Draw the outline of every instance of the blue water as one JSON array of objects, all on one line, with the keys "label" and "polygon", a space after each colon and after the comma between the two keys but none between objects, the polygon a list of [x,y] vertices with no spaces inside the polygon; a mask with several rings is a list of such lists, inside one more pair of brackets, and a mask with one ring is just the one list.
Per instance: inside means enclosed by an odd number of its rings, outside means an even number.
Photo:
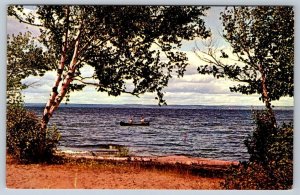
[{"label": "blue water", "polygon": [[[170,106],[164,107],[141,105],[71,105],[60,107],[51,118],[50,125],[56,124],[62,136],[59,147],[86,150],[91,150],[99,148],[102,144],[113,144],[122,145],[128,147],[131,154],[144,156],[157,155],[163,156],[168,155],[182,155],[229,160],[247,160],[249,157],[247,150],[243,143],[246,137],[251,133],[255,126],[252,119],[252,107],[223,106]],[[277,108],[275,112],[279,122],[293,122],[293,107],[287,108]],[[145,115],[145,120],[150,122],[150,126],[120,126],[119,121],[127,121],[130,116],[134,116],[135,122],[139,122],[141,115]],[[41,105],[27,105],[28,108],[41,115],[43,108]]]}]

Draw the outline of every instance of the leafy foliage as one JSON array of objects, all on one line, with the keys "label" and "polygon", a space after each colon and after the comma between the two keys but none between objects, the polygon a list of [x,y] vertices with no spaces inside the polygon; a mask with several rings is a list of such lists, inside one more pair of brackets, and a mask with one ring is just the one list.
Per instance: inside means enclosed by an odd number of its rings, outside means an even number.
[{"label": "leafy foliage", "polygon": [[48,129],[43,133],[40,132],[41,128],[40,122],[34,114],[26,110],[23,106],[23,99],[21,91],[34,83],[26,84],[21,81],[29,76],[43,76],[45,72],[55,68],[55,64],[52,56],[46,51],[44,51],[42,47],[37,46],[37,45],[29,32],[23,34],[21,33],[16,36],[14,35],[8,35],[7,40],[7,106],[8,104],[7,113],[7,135],[6,144],[8,153],[10,154],[19,161],[27,163],[45,161],[51,160],[52,156],[58,142],[59,136],[55,127]]},{"label": "leafy foliage", "polygon": [[[237,56],[238,60],[237,64],[227,64],[222,62],[222,58],[228,58],[228,54],[221,50],[221,56],[216,58],[212,58],[207,65],[200,66],[198,70],[200,74],[212,74],[218,78],[226,77],[240,83],[235,86],[229,88],[233,92],[239,92],[247,95],[257,93],[262,95],[261,98],[264,102],[266,97],[269,101],[278,100],[283,96],[293,96],[294,86],[293,72],[294,64],[294,11],[292,6],[261,6],[249,7],[241,6],[239,7],[228,7],[221,14],[221,18],[224,28],[223,35],[233,49],[233,54]],[[264,98],[262,83],[262,76],[265,76],[266,93]]]},{"label": "leafy foliage", "polygon": [[38,47],[35,43],[29,32],[23,34],[21,33],[17,35],[8,35],[7,40],[7,104],[21,104],[23,101],[21,91],[22,90],[27,88],[29,84],[22,84],[22,80],[30,75],[35,76],[43,76],[46,71],[53,69],[55,65],[51,57],[47,52],[43,51],[42,47]]},{"label": "leafy foliage", "polygon": [[268,147],[272,141],[273,138],[277,131],[277,128],[273,125],[271,121],[270,114],[266,111],[256,111],[254,114],[255,118],[255,122],[257,127],[256,129],[251,136],[250,136],[245,140],[245,144],[247,148],[250,155],[250,161],[258,161],[263,163],[267,163],[269,160],[269,149]]},{"label": "leafy foliage", "polygon": [[275,190],[286,189],[290,189],[293,184],[293,128],[292,124],[288,125],[284,124],[279,128],[275,128],[270,121],[270,114],[267,110],[263,112],[257,112],[255,115],[256,124],[257,126],[252,136],[246,139],[245,143],[248,149],[250,156],[249,162],[241,162],[238,167],[232,167],[231,172],[225,180],[223,186],[228,189],[271,189]]},{"label": "leafy foliage", "polygon": [[[97,80],[97,84],[93,83],[99,91],[108,93],[108,95],[117,96],[123,93],[129,93],[137,96],[146,92],[155,92],[160,104],[164,103],[162,88],[168,85],[168,81],[173,75],[182,76],[187,66],[187,58],[185,53],[176,51],[180,47],[183,40],[192,40],[197,37],[207,38],[211,34],[205,27],[202,18],[209,7],[191,6],[86,6],[81,5],[75,6],[57,6],[49,5],[37,6],[35,19],[32,14],[22,15],[23,11],[23,6],[9,6],[8,13],[17,17],[20,21],[34,25],[42,26],[40,40],[45,46],[51,54],[55,55],[56,59],[60,59],[62,55],[62,45],[67,42],[65,67],[65,71],[70,70],[70,63],[74,56],[75,48],[78,48],[78,56],[76,56],[76,70],[74,79],[77,84],[81,83],[83,87],[89,83],[81,75],[81,67],[87,65],[94,67],[95,72],[92,77]],[[37,17],[40,23],[36,25]],[[82,87],[75,89],[78,90],[82,89]]]},{"label": "leafy foliage", "polygon": [[60,136],[56,128],[57,127],[49,128],[43,135],[41,132],[41,127],[40,122],[35,114],[26,110],[26,109],[21,107],[9,106],[7,110],[7,118],[6,135],[7,137],[6,142],[7,152],[13,156],[14,158],[23,163],[33,163],[38,162],[51,161],[53,156],[54,151],[58,143]]}]

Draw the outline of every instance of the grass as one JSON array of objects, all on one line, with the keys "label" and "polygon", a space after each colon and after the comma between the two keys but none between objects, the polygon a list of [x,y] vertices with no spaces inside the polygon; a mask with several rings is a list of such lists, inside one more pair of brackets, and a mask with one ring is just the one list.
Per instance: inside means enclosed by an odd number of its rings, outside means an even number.
[{"label": "grass", "polygon": [[[55,164],[74,164],[79,166],[94,167],[105,168],[113,171],[121,168],[129,171],[132,170],[139,170],[143,169],[147,170],[156,171],[168,172],[177,173],[185,175],[194,175],[203,177],[216,178],[224,178],[226,174],[228,174],[227,166],[219,166],[197,165],[189,165],[177,163],[173,164],[163,163],[152,161],[134,161],[130,160],[124,161],[106,160],[100,159],[73,158],[70,158],[61,156],[54,160]],[[75,185],[75,180],[74,183]]]}]

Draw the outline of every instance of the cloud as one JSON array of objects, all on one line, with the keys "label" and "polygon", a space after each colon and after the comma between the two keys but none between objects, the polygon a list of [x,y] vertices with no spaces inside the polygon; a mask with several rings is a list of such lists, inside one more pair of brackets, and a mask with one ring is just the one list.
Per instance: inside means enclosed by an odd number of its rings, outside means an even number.
[{"label": "cloud", "polygon": [[228,86],[232,86],[234,83],[230,81],[223,79],[216,80],[213,76],[209,75],[205,75],[196,74],[192,75],[188,75],[181,78],[172,79],[169,83],[168,87],[164,88],[166,92],[192,92],[202,94],[226,94],[230,93],[229,88]]},{"label": "cloud", "polygon": [[259,103],[257,96],[246,96],[238,94],[230,95],[232,94],[219,94],[217,95],[213,94],[209,94],[189,93],[168,93],[166,96],[167,99],[170,96],[172,96],[172,101],[168,104],[179,104],[206,105],[260,105],[260,101]]},{"label": "cloud", "polygon": [[[165,98],[169,105],[248,105],[258,105],[263,106],[263,103],[258,99],[259,95],[245,95],[238,93],[231,93],[228,88],[228,86],[232,86],[234,82],[223,79],[216,80],[212,76],[195,74],[186,76],[180,79],[172,79],[169,84],[169,86],[164,89],[165,93]],[[127,94],[123,94],[117,97],[109,96],[103,92],[97,92],[93,86],[87,86],[81,91],[72,92],[70,98],[70,103],[95,104],[150,104],[155,105],[159,103],[155,99],[155,94],[147,93],[139,96],[140,98]],[[55,76],[55,72],[49,72],[43,78],[34,77],[30,77],[26,80],[32,82],[39,81],[40,85],[27,89],[23,91],[24,98],[26,103],[46,103],[49,97]],[[276,106],[293,106],[293,98],[284,97],[279,101],[275,101],[272,103]]]},{"label": "cloud", "polygon": [[175,77],[171,79],[170,83],[176,82],[180,82],[195,83],[209,83],[216,80],[212,75],[202,75],[198,73],[194,74],[183,75],[185,76],[180,78]]},{"label": "cloud", "polygon": [[43,77],[37,76],[30,76],[22,80],[23,85],[24,84],[36,86],[47,85],[52,86],[53,82],[54,83],[56,76],[56,72],[54,71],[48,71],[50,72],[46,72]]},{"label": "cloud", "polygon": [[[169,105],[226,105],[247,106],[261,106],[265,105],[259,100],[259,95],[245,95],[237,93],[225,94],[210,94],[188,93],[169,93],[171,92],[167,93],[165,97]],[[294,99],[285,97],[286,98],[283,98],[279,101],[274,101],[271,103],[275,106],[293,106],[293,100]]]}]

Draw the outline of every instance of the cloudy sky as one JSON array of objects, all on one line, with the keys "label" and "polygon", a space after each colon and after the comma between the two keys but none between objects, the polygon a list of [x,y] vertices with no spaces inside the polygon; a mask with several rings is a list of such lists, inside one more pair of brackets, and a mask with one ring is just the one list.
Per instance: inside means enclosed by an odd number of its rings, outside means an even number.
[{"label": "cloudy sky", "polygon": [[[184,43],[181,50],[186,52],[190,63],[183,78],[175,78],[171,79],[168,86],[164,89],[165,93],[165,98],[169,105],[255,105],[264,105],[258,98],[258,95],[245,95],[230,92],[229,87],[237,84],[227,79],[216,79],[212,76],[206,75],[201,75],[197,73],[197,68],[201,62],[200,61],[193,51],[196,44],[201,46],[202,42],[200,39],[195,41],[185,42]],[[126,94],[124,94],[118,97],[110,97],[105,93],[96,92],[95,87],[86,87],[82,92],[73,92],[70,97],[70,103],[99,104],[157,104],[154,94],[148,93],[140,96],[140,98]],[[50,93],[56,74],[53,72],[47,72],[44,77],[30,77],[23,81],[26,83],[35,82],[39,83],[35,86],[24,90],[23,94],[26,103],[46,103]],[[224,7],[212,7],[208,12],[205,19],[207,28],[211,28],[216,45],[224,50],[230,50],[230,48],[221,37],[220,35],[222,28],[219,18],[219,13]],[[39,33],[38,29],[27,26],[18,22],[13,17],[7,17],[7,34],[30,31],[36,37]],[[272,103],[276,106],[293,106],[293,98],[285,97],[278,101]],[[90,68],[86,67],[83,72],[87,75],[91,75],[94,71]]]}]

